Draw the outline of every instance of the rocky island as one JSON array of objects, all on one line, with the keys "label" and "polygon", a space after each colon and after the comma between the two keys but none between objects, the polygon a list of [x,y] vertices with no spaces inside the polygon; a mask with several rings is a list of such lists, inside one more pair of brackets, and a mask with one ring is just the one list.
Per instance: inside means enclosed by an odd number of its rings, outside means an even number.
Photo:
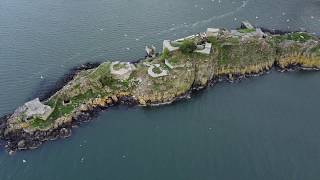
[{"label": "rocky island", "polygon": [[188,96],[191,93],[221,81],[233,81],[252,76],[260,75],[275,68],[281,71],[296,70],[320,70],[320,47],[319,38],[309,33],[303,32],[285,32],[271,31],[261,28],[255,28],[248,22],[243,22],[240,29],[232,30],[213,28],[208,28],[206,32],[173,41],[167,40],[163,41],[163,51],[158,55],[154,46],[146,47],[147,57],[137,62],[128,62],[110,61],[76,71],[70,80],[60,89],[42,102],[38,98],[28,102],[16,109],[13,113],[0,118],[0,137],[5,148],[11,153],[20,150],[34,149],[40,146],[43,142],[71,135],[71,129],[83,121],[88,121],[94,112],[119,104],[149,106],[167,104]]}]

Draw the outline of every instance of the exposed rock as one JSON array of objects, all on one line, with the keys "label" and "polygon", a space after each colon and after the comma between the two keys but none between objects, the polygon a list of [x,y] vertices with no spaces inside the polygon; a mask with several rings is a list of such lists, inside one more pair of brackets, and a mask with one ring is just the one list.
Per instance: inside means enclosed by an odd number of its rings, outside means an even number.
[{"label": "exposed rock", "polygon": [[66,128],[62,128],[61,130],[60,128],[60,132],[59,135],[64,138],[66,138],[70,136],[71,136],[71,130]]},{"label": "exposed rock", "polygon": [[[133,63],[107,62],[94,69],[79,72],[70,82],[43,104],[37,98],[34,103],[16,111],[15,118],[0,118],[0,138],[7,143],[6,148],[9,152],[19,150],[36,148],[45,141],[63,137],[71,136],[71,128],[76,127],[82,123],[88,121],[104,107],[117,104],[150,106],[167,104],[182,98],[190,98],[190,93],[222,81],[236,82],[244,78],[261,75],[275,66],[280,69],[291,70],[318,70],[320,66],[320,49],[319,40],[315,38],[307,40],[300,37],[301,41],[284,37],[274,40],[270,34],[264,38],[263,32],[259,30],[255,32],[244,30],[237,37],[231,36],[228,30],[211,30],[217,38],[208,38],[204,35],[193,35],[173,42],[178,46],[184,39],[194,39],[194,44],[200,45],[199,50],[206,50],[204,44],[213,41],[209,48],[216,49],[209,54],[185,54],[180,51],[169,53],[168,57],[161,56],[147,59]],[[33,118],[29,121],[25,122],[19,117],[40,117],[47,112],[45,104],[49,104],[56,109],[48,122]],[[225,54],[220,54],[223,50],[227,50]],[[25,112],[29,112],[26,116],[22,116]],[[130,65],[132,72],[128,70]],[[252,33],[257,35],[248,35]],[[300,38],[295,36],[293,38]]]},{"label": "exposed rock", "polygon": [[249,21],[242,21],[241,26],[241,28],[246,29],[254,29],[254,26],[252,25],[251,24]]},{"label": "exposed rock", "polygon": [[20,140],[18,143],[18,149],[21,150],[26,149],[26,144],[25,140]]},{"label": "exposed rock", "polygon": [[114,103],[117,103],[118,101],[118,99],[116,95],[114,95],[111,97]]},{"label": "exposed rock", "polygon": [[145,100],[141,98],[139,98],[139,104],[143,106],[146,106],[147,104]]}]

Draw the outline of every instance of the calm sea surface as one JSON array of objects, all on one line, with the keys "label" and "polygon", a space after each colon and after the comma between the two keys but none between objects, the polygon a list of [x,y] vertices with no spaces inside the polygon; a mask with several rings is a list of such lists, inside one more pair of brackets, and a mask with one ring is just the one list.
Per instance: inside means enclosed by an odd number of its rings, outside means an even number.
[{"label": "calm sea surface", "polygon": [[[1,149],[0,154],[0,180],[61,180],[66,179],[89,180],[248,180],[315,180],[320,178],[320,121],[319,117],[320,97],[320,73],[283,73],[273,72],[268,75],[243,81],[235,84],[222,83],[193,96],[192,99],[157,108],[137,108],[116,107],[102,113],[90,123],[75,130],[71,138],[47,143],[39,149],[10,156]],[[160,51],[162,39],[172,39],[203,31],[208,27],[237,28],[242,20],[247,19],[257,26],[286,30],[304,30],[320,34],[320,0],[132,0],[0,0],[0,115],[7,114],[26,101],[44,94],[71,68],[82,63],[109,60],[134,60],[143,57],[145,44],[154,44]]]}]

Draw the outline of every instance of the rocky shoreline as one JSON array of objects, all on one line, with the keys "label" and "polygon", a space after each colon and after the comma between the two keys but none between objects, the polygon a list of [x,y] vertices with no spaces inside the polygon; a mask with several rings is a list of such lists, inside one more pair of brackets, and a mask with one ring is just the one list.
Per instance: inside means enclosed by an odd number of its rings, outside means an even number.
[{"label": "rocky shoreline", "polygon": [[[11,154],[12,154],[18,150],[28,150],[35,149],[39,147],[45,142],[51,140],[62,139],[70,137],[72,134],[72,129],[79,127],[81,124],[86,123],[92,120],[98,115],[98,113],[107,109],[112,106],[118,105],[122,105],[135,106],[140,104],[135,99],[129,96],[117,97],[119,99],[115,101],[107,106],[103,106],[89,107],[86,111],[82,111],[78,112],[76,117],[72,117],[73,119],[70,123],[64,124],[55,129],[51,129],[50,131],[42,131],[38,130],[32,134],[27,133],[22,130],[18,131],[8,135],[4,138],[1,131],[0,137],[2,141],[6,141],[5,149]],[[231,79],[229,75],[218,76],[220,77],[215,77],[209,81],[207,85],[203,86],[197,86],[193,87],[185,94],[180,96],[169,102],[161,103],[156,103],[148,105],[150,106],[158,106],[170,104],[182,100],[186,99],[190,99],[193,94],[198,93],[202,90],[220,83],[226,82],[231,83],[239,82],[246,79],[253,77],[261,76],[269,73],[274,70],[281,72],[304,71],[319,71],[320,69],[314,68],[304,68],[299,65],[293,65],[285,69],[283,69],[275,64],[270,69],[262,71],[258,73],[250,74],[234,74]],[[0,118],[0,129],[4,128],[6,119],[11,115],[7,115]],[[76,71],[72,71],[67,78],[70,82],[77,71],[84,70],[77,67]],[[89,63],[80,67],[85,67],[86,70],[94,68]],[[66,81],[64,77],[62,81]]]},{"label": "rocky shoreline", "polygon": [[[280,34],[274,41],[273,34],[267,30],[271,35],[271,39],[266,40],[266,33],[258,36],[250,34],[253,29],[244,29],[239,38],[229,34],[218,35],[218,39],[205,40],[207,45],[209,41],[215,46],[212,55],[184,54],[179,51],[166,55],[165,51],[159,55],[129,63],[87,63],[73,69],[59,81],[54,88],[41,98],[44,107],[52,108],[48,120],[43,120],[38,117],[30,117],[23,120],[25,115],[20,113],[19,107],[13,114],[6,115],[0,118],[0,144],[11,154],[19,150],[27,150],[37,148],[47,141],[66,138],[72,135],[72,129],[77,127],[84,123],[92,120],[98,113],[116,105],[139,106],[159,106],[173,103],[183,99],[188,99],[194,94],[206,88],[222,82],[232,83],[253,77],[265,75],[275,70],[280,72],[295,71],[319,71],[320,61],[317,54],[309,52],[311,48],[320,47],[318,40],[312,40],[301,43],[308,34],[293,34],[288,37],[287,32],[273,31]],[[166,57],[185,64],[183,66],[177,65],[177,69],[159,68]],[[242,54],[243,45],[249,48],[243,52],[252,53],[250,58],[255,60],[245,66],[241,65],[249,59],[240,57],[239,62],[232,59],[238,54]],[[149,77],[146,72],[149,67],[157,70],[159,74],[165,74],[164,77]],[[229,51],[228,57],[232,60],[226,62],[223,51]],[[282,43],[281,47],[272,47],[280,42]],[[295,48],[293,52],[286,50],[292,48],[291,43]],[[172,71],[169,76],[163,71]],[[297,38],[296,43],[289,38]],[[109,72],[110,67],[116,75]],[[230,51],[230,47],[234,47],[234,52]],[[124,76],[117,74],[121,72]],[[237,37],[240,32],[236,32]],[[295,44],[299,45],[298,49]]]}]

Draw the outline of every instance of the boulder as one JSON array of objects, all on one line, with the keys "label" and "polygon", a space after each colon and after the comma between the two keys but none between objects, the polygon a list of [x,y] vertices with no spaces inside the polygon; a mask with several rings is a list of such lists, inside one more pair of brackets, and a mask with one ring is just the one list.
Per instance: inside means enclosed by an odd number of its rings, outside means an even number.
[{"label": "boulder", "polygon": [[114,95],[112,96],[111,97],[114,103],[117,103],[118,101],[118,100],[117,96]]},{"label": "boulder", "polygon": [[146,106],[147,104],[145,100],[141,98],[139,100],[139,104],[143,106]]},{"label": "boulder", "polygon": [[61,137],[66,138],[70,136],[71,134],[71,130],[66,128],[62,128],[61,130],[60,128],[59,134]]},{"label": "boulder", "polygon": [[25,140],[20,140],[17,145],[19,150],[21,150],[26,148],[26,144]]}]

